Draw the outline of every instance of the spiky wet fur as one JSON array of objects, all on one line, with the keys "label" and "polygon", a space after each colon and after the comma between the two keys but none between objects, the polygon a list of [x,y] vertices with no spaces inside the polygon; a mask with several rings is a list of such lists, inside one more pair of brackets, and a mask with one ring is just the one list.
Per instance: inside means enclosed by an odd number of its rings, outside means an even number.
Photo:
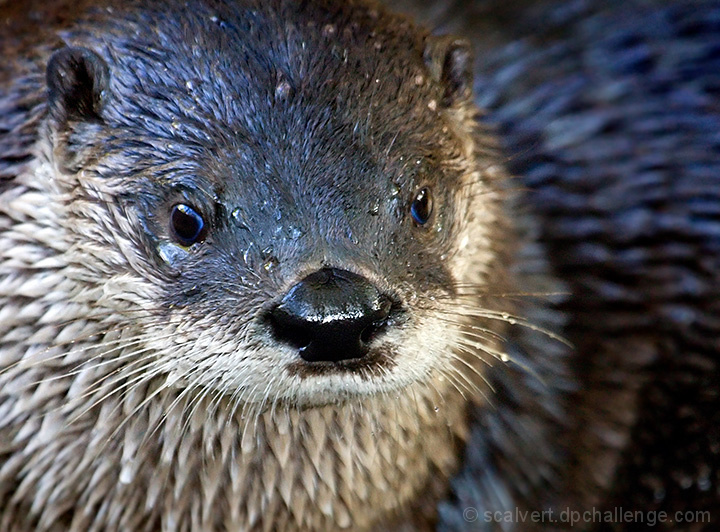
[{"label": "spiky wet fur", "polygon": [[[193,342],[171,325],[157,323],[154,299],[156,286],[134,267],[122,250],[131,246],[124,238],[123,219],[109,219],[104,198],[87,199],[62,186],[48,161],[47,144],[37,144],[37,157],[4,191],[0,207],[6,228],[0,240],[2,250],[1,316],[0,431],[1,437],[0,500],[5,501],[0,522],[2,530],[157,530],[257,529],[262,530],[358,528],[369,526],[376,517],[403,508],[424,489],[439,495],[443,481],[457,467],[459,446],[466,433],[465,395],[478,398],[482,354],[474,345],[447,356],[457,359],[451,366],[414,385],[366,399],[302,410],[280,403],[267,391],[260,405],[245,405],[239,391],[198,386],[194,374],[177,375],[177,360],[165,357]],[[475,332],[473,344],[480,340],[493,349],[487,338]],[[461,324],[446,318],[441,322],[452,328]],[[157,328],[159,336],[147,337],[147,328]],[[151,344],[166,345],[165,353],[152,348]],[[449,304],[447,316],[457,315]]]},{"label": "spiky wet fur", "polygon": [[[315,402],[311,383],[288,379],[262,357],[268,354],[247,342],[264,298],[249,300],[227,288],[225,298],[242,298],[241,312],[224,323],[216,315],[200,319],[185,307],[164,307],[165,278],[156,271],[137,237],[137,216],[117,201],[127,182],[95,171],[93,164],[70,173],[58,162],[58,134],[47,120],[42,72],[49,50],[41,47],[38,56],[13,70],[1,93],[0,162],[0,437],[0,527],[4,530],[272,530],[392,527],[405,522],[422,529],[434,523],[435,504],[447,491],[448,478],[457,467],[468,424],[467,405],[482,403],[493,393],[484,381],[484,367],[508,359],[499,342],[505,324],[523,319],[511,316],[508,300],[492,296],[512,291],[506,270],[511,234],[501,215],[499,184],[506,178],[488,135],[477,129],[475,111],[469,104],[446,111],[461,150],[455,164],[463,176],[455,200],[467,209],[448,261],[455,277],[445,294],[414,293],[411,284],[402,288],[413,310],[410,332],[390,339],[403,345],[398,357],[400,369],[367,380],[346,378],[344,395]],[[244,385],[258,374],[242,368],[250,364],[260,369],[263,379]],[[248,275],[260,278],[265,274],[248,266]],[[537,453],[551,459],[553,451],[540,447]]]}]

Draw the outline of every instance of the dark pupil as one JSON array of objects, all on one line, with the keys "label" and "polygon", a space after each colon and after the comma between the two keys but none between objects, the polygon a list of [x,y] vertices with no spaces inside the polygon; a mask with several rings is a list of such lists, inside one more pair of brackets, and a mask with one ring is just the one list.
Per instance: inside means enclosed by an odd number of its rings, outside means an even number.
[{"label": "dark pupil", "polygon": [[423,225],[427,223],[432,212],[432,200],[430,190],[427,188],[422,188],[417,194],[411,205],[411,214],[416,223]]},{"label": "dark pupil", "polygon": [[202,218],[191,206],[180,204],[173,207],[171,214],[171,224],[174,234],[181,244],[186,245],[190,245],[200,240],[204,226],[204,222]]}]

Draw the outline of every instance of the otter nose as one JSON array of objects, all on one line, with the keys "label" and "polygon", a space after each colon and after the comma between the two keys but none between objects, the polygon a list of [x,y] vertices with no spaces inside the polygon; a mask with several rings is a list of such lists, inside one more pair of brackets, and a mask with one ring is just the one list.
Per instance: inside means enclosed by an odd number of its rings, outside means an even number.
[{"label": "otter nose", "polygon": [[292,287],[277,306],[271,311],[270,322],[274,333],[278,339],[298,348],[301,357],[308,362],[324,361],[331,362],[360,358],[368,354],[370,341],[384,328],[392,306],[390,299],[382,294],[366,278],[348,271],[331,268],[324,268],[309,275]]}]

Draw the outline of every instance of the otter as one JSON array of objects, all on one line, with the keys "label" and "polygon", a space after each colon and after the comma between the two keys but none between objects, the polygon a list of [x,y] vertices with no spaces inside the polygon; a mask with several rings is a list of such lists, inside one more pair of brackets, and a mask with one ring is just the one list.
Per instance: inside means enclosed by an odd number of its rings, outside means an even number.
[{"label": "otter", "polygon": [[[690,8],[615,6],[564,10],[553,2],[522,5],[519,21],[489,33],[468,28],[448,10],[442,19],[476,46],[475,72],[469,41],[433,33],[373,2],[257,0],[31,2],[0,5],[0,47],[11,60],[0,66],[0,525],[8,531],[47,530],[522,530],[563,528],[564,522],[508,522],[494,517],[507,511],[604,509],[626,499],[645,509],[715,509],[718,497],[714,378],[717,372],[710,305],[717,275],[710,187],[689,153],[669,184],[642,155],[644,135],[667,146],[702,145],[693,132],[681,132],[677,144],[663,143],[665,129],[634,129],[620,120],[599,123],[581,112],[597,99],[623,113],[622,86],[635,98],[657,86],[651,117],[671,117],[668,104],[697,86],[697,75],[662,92],[663,58],[641,72],[611,73],[622,83],[589,90],[572,55],[611,21],[636,11],[658,13],[680,46],[700,30]],[[594,160],[617,130],[635,143],[625,153],[637,181]],[[660,41],[653,25],[619,29],[615,50]],[[528,42],[518,35],[535,20],[539,9],[551,23]],[[668,429],[676,440],[693,436],[693,446],[655,447]],[[700,96],[689,104],[699,126],[710,112]],[[576,171],[590,157],[597,173]],[[685,213],[697,224],[676,225]]]},{"label": "otter", "polygon": [[2,248],[0,415],[0,529],[9,530],[333,530],[432,526],[437,501],[446,495],[467,431],[466,405],[491,393],[483,379],[483,366],[505,357],[500,338],[512,311],[493,299],[512,290],[503,259],[509,238],[500,204],[500,183],[505,175],[493,139],[475,120],[467,42],[434,36],[375,5],[358,2],[163,1],[155,2],[54,3],[4,7],[2,49],[14,59],[3,67],[0,141]]}]

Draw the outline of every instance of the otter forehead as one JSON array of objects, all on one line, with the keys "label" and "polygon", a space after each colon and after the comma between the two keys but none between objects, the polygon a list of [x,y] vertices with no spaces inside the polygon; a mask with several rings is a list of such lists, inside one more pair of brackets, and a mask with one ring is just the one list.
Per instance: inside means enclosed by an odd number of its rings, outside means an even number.
[{"label": "otter forehead", "polygon": [[422,109],[430,98],[439,98],[439,88],[430,83],[424,83],[423,36],[402,19],[379,15],[367,7],[349,3],[329,10],[320,3],[284,2],[197,2],[181,8],[169,2],[155,2],[151,8],[130,3],[117,13],[110,24],[93,19],[64,36],[70,43],[92,47],[111,64],[118,124],[137,127],[163,137],[242,146],[257,144],[282,151],[290,143],[302,143],[302,132],[307,133],[305,141],[309,159],[313,151],[348,128],[359,144],[389,142],[402,124],[412,121],[414,128],[402,128],[427,144],[429,139],[418,128],[433,131],[434,114]]},{"label": "otter forehead", "polygon": [[389,217],[396,221],[412,193],[428,179],[442,178],[447,189],[454,188],[458,172],[443,172],[442,164],[459,151],[459,143],[446,128],[438,110],[443,88],[431,81],[423,56],[423,37],[403,20],[379,15],[368,7],[348,4],[328,11],[320,3],[202,2],[184,8],[158,1],[152,8],[131,4],[123,7],[110,24],[93,19],[66,35],[67,42],[92,48],[107,60],[110,70],[110,92],[103,119],[106,129],[97,146],[106,156],[96,167],[99,174],[126,178],[134,201],[144,201],[149,212],[179,190],[222,207],[222,219],[250,231],[233,235],[246,250],[251,239],[260,250],[310,233],[354,246],[378,245]]}]

